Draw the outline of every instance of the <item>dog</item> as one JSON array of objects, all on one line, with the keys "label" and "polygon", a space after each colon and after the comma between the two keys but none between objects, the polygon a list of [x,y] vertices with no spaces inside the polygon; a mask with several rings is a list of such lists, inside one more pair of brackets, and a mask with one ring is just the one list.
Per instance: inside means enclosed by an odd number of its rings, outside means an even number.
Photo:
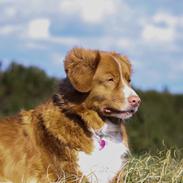
[{"label": "dog", "polygon": [[48,101],[29,111],[22,111],[15,116],[6,118],[0,120],[0,182],[4,182],[9,181],[15,183],[25,183],[72,182],[97,182],[101,183],[116,182],[119,178],[123,167],[125,163],[125,156],[129,153],[128,143],[128,139],[125,127],[124,120],[131,117],[137,111],[141,101],[139,97],[130,85],[132,68],[128,58],[117,53],[79,48],[74,48],[68,52],[65,58],[64,63],[65,70],[67,77],[61,81],[59,91]]}]

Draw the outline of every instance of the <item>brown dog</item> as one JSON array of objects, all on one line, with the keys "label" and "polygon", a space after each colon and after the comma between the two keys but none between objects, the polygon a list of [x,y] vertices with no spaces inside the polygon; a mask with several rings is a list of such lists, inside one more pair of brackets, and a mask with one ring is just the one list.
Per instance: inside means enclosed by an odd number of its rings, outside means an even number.
[{"label": "brown dog", "polygon": [[67,74],[67,78],[61,82],[60,91],[52,99],[32,110],[28,111],[23,111],[15,117],[4,119],[0,121],[0,182],[10,181],[14,183],[19,183],[23,182],[28,183],[64,182],[89,182],[87,181],[103,183],[111,181],[123,167],[124,161],[124,156],[128,151],[128,145],[127,136],[123,121],[133,115],[137,110],[140,103],[140,99],[130,86],[131,70],[131,66],[127,58],[113,52],[105,52],[75,48],[67,54],[65,61],[65,70]]}]

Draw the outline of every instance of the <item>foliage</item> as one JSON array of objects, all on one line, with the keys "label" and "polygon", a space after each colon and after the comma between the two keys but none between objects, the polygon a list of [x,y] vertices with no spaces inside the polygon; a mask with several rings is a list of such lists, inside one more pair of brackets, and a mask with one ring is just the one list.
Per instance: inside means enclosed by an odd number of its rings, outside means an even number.
[{"label": "foliage", "polygon": [[27,67],[14,63],[13,63],[4,71],[0,71],[0,116],[13,114],[19,111],[24,108],[29,109],[37,105],[47,99],[53,92],[55,88],[56,79],[48,77],[45,72],[35,67],[31,66],[32,67]]}]

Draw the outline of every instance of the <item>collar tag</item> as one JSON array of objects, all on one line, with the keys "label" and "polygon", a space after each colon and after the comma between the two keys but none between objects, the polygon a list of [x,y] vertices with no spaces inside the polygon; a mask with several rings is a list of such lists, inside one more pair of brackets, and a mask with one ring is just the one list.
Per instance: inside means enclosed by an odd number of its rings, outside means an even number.
[{"label": "collar tag", "polygon": [[103,150],[106,145],[106,141],[105,140],[101,138],[99,141],[99,145],[100,147],[99,149],[101,152],[102,148]]}]

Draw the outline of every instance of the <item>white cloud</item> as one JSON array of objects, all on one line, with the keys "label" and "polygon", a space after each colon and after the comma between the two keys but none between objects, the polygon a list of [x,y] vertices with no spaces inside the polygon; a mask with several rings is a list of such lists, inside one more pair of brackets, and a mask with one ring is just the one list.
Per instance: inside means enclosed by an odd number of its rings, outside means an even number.
[{"label": "white cloud", "polygon": [[168,43],[173,43],[178,37],[182,37],[182,35],[180,36],[181,33],[177,29],[183,27],[183,16],[179,15],[179,16],[172,15],[165,12],[157,12],[155,15],[143,22],[142,38],[146,41],[150,42],[165,43],[170,42]]},{"label": "white cloud", "polygon": [[[34,41],[47,40],[52,39],[50,33],[49,29],[50,27],[50,20],[45,18],[37,18],[39,19],[34,19],[29,22],[26,24],[22,22],[23,23],[15,24],[7,24],[0,26],[0,35],[12,35],[17,37],[18,38],[23,38],[23,39],[28,41],[29,40]],[[31,44],[34,42],[31,42],[30,45],[31,48]]]},{"label": "white cloud", "polygon": [[119,1],[115,0],[63,0],[62,2],[61,0],[60,7],[61,13],[69,14],[73,15],[74,14],[79,14],[83,21],[87,22],[88,23],[99,23],[101,22],[109,16],[115,13],[117,8],[118,8],[117,3]]},{"label": "white cloud", "polygon": [[174,40],[175,36],[175,30],[173,28],[169,27],[159,27],[152,24],[147,24],[147,26],[146,24],[142,33],[142,36],[145,41],[152,42],[172,42]]},{"label": "white cloud", "polygon": [[48,39],[50,36],[49,30],[50,26],[50,20],[45,18],[41,18],[43,19],[36,19],[31,21],[28,25],[27,33],[28,37],[29,37],[33,39]]},{"label": "white cloud", "polygon": [[16,16],[17,12],[17,9],[14,7],[7,7],[3,12],[3,16],[8,19],[8,18],[12,18]]},{"label": "white cloud", "polygon": [[50,43],[63,45],[64,46],[68,46],[79,45],[81,40],[79,38],[72,36],[63,36],[65,37],[59,36],[55,36],[50,33],[50,20],[45,18],[41,18],[43,19],[34,19],[29,22],[26,24],[21,23],[16,25],[10,24],[0,26],[0,36],[16,36],[17,39],[21,39],[22,43],[26,48],[31,49],[45,49],[49,47],[45,45],[45,42],[48,43],[47,45]]},{"label": "white cloud", "polygon": [[153,21],[156,23],[163,23],[170,27],[179,27],[183,26],[183,15],[177,15],[177,16],[169,14],[165,12],[160,12],[156,13],[153,17]]},{"label": "white cloud", "polygon": [[[79,39],[78,39],[74,37],[67,37],[55,36],[50,33],[50,26],[51,22],[49,19],[45,18],[40,18],[42,19],[34,19],[29,22],[27,27],[24,32],[23,37],[24,35],[24,39],[29,39],[26,41],[45,41],[50,43],[61,44],[65,46],[75,45],[79,43]],[[27,44],[29,48],[37,47],[36,46],[36,44],[32,42],[30,43],[32,44]],[[40,45],[39,46],[40,48]]]},{"label": "white cloud", "polygon": [[7,35],[16,34],[22,30],[22,27],[21,26],[9,25],[3,25],[5,26],[0,26],[0,35]]},{"label": "white cloud", "polygon": [[153,19],[155,23],[164,23],[169,26],[173,27],[177,25],[179,17],[174,16],[167,13],[162,12],[158,12],[158,13],[154,15]]}]

